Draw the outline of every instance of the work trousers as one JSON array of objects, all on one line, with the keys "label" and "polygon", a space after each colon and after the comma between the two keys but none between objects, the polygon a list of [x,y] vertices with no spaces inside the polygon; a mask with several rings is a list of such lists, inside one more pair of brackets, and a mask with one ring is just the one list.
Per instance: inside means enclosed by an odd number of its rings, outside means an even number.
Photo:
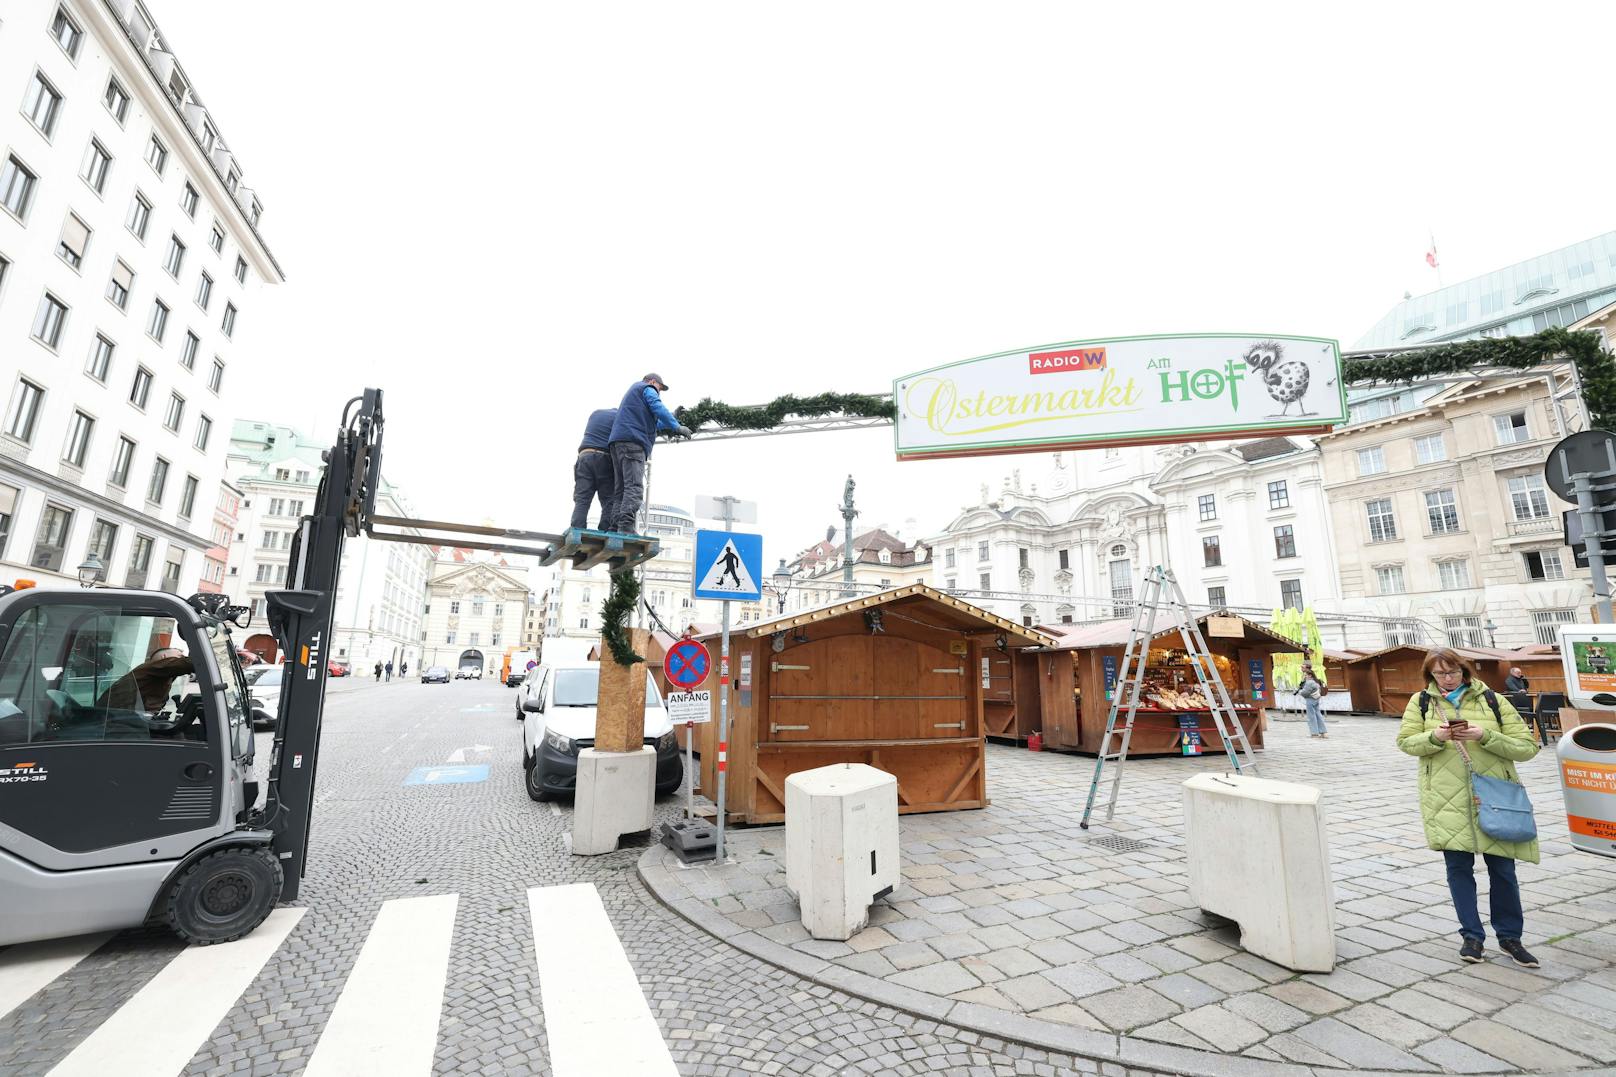
[{"label": "work trousers", "polygon": [[636,521],[644,495],[644,475],[646,464],[646,452],[642,446],[633,442],[615,442],[610,445],[611,458],[616,490],[616,502],[614,514],[616,525],[608,530],[626,534],[635,534]]},{"label": "work trousers", "polygon": [[1305,699],[1304,703],[1309,733],[1314,735],[1323,734],[1327,731],[1322,715],[1319,701],[1315,699]]},{"label": "work trousers", "polygon": [[[1520,939],[1524,929],[1524,920],[1514,860],[1503,856],[1483,854],[1490,881],[1490,920],[1494,933],[1499,940]],[[1475,854],[1465,851],[1444,850],[1449,888],[1464,938],[1482,941],[1485,936],[1478,909],[1474,864]]]},{"label": "work trousers", "polygon": [[574,473],[574,506],[570,524],[573,529],[587,529],[587,518],[592,502],[598,499],[600,505],[599,530],[612,530],[615,514],[617,484],[614,475],[612,457],[605,451],[581,450],[576,459]]}]

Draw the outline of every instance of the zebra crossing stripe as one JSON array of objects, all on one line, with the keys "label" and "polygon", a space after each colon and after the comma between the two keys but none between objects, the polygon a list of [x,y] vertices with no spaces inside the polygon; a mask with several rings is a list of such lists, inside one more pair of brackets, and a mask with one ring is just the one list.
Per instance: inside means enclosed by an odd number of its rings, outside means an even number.
[{"label": "zebra crossing stripe", "polygon": [[677,1075],[677,1070],[595,886],[588,883],[529,888],[528,896],[551,1067],[555,1077]]},{"label": "zebra crossing stripe", "polygon": [[51,1071],[51,1077],[103,1077],[110,1073],[158,1076],[179,1074],[208,1039],[306,912],[304,908],[284,908],[275,910],[253,933],[235,942],[205,947],[192,946],[182,951]]},{"label": "zebra crossing stripe", "polygon": [[457,894],[389,900],[381,906],[304,1073],[304,1077],[350,1077],[355,1074],[430,1075],[436,1047],[458,900]]},{"label": "zebra crossing stripe", "polygon": [[112,936],[110,932],[16,945],[0,952],[0,1020],[96,950]]}]

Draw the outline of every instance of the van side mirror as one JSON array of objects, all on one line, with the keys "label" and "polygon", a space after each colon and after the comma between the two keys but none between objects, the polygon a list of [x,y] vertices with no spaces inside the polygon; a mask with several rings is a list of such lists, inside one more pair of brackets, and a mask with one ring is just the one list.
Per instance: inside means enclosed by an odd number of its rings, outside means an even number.
[{"label": "van side mirror", "polygon": [[522,711],[530,713],[537,713],[543,711],[542,700],[531,696],[524,699],[522,703]]}]

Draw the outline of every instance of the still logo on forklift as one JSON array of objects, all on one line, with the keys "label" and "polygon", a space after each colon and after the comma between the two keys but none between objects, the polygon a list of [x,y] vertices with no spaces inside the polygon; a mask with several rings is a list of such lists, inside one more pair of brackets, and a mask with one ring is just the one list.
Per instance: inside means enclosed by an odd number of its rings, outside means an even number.
[{"label": "still logo on forklift", "polygon": [[48,770],[36,762],[30,761],[13,764],[9,767],[0,768],[0,784],[27,782],[40,782],[48,780]]}]

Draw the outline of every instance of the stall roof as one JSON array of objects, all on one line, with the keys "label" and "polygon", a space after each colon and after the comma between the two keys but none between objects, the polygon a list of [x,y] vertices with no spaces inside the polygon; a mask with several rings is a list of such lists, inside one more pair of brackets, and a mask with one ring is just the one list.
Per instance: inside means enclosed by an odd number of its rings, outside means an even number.
[{"label": "stall roof", "polygon": [[[1132,629],[1132,619],[1119,619],[1087,625],[1064,626],[1051,650],[1074,650],[1098,647],[1126,646]],[[1302,649],[1299,644],[1239,615],[1221,610],[1200,615],[1197,619],[1204,633],[1209,619],[1213,617],[1233,619],[1242,622],[1245,641],[1281,645],[1281,649],[1298,651]],[[1176,622],[1170,623],[1170,615],[1161,610],[1154,619],[1152,625],[1164,625],[1152,634],[1152,641],[1177,632]]]},{"label": "stall roof", "polygon": [[909,609],[922,606],[928,610],[926,623],[934,627],[967,632],[995,630],[1013,638],[1019,645],[1052,646],[1057,642],[1055,637],[1036,629],[1017,624],[922,583],[914,583],[797,614],[779,617],[747,626],[741,634],[757,639],[795,627],[824,621],[849,613],[878,607]]},{"label": "stall roof", "polygon": [[[1474,661],[1504,661],[1525,658],[1535,658],[1540,659],[1553,656],[1540,653],[1484,648],[1456,647],[1451,649],[1464,658]],[[1434,648],[1430,646],[1410,644],[1404,644],[1384,648],[1348,659],[1351,664],[1357,664],[1373,660],[1388,654],[1401,651],[1409,651],[1427,653]]]}]

